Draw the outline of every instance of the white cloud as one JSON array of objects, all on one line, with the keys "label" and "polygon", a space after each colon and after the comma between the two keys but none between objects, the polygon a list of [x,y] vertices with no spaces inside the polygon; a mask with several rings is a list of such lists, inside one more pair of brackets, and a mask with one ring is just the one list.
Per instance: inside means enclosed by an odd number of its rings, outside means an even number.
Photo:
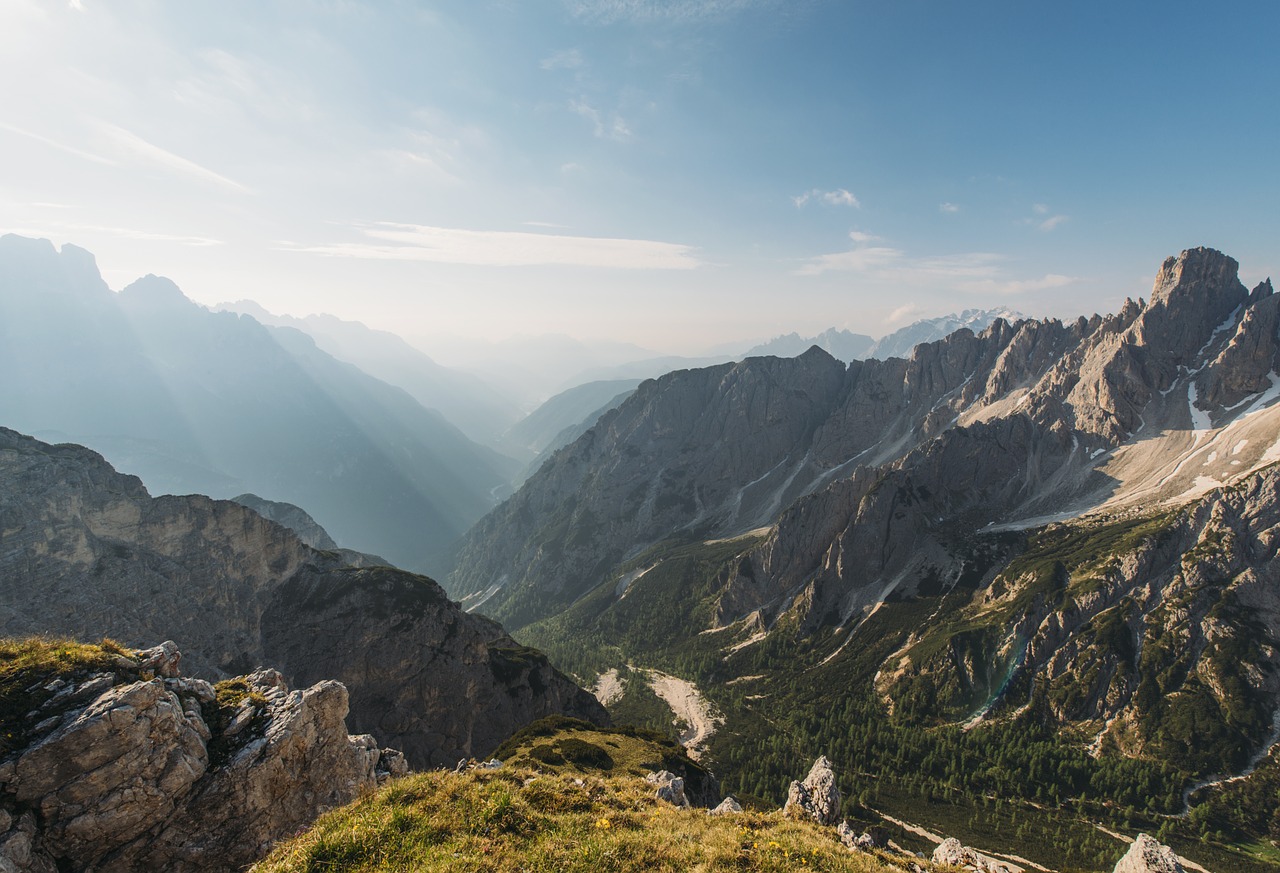
[{"label": "white cloud", "polygon": [[[44,238],[62,237],[67,234],[103,234],[124,239],[145,241],[170,242],[188,246],[201,247],[217,246],[224,244],[222,240],[207,237],[155,232],[123,227],[61,222],[46,222],[36,228],[25,228],[14,232],[30,236]],[[51,204],[32,204],[36,205],[53,205]]]},{"label": "white cloud", "polygon": [[801,208],[811,201],[816,201],[833,206],[848,206],[860,209],[860,203],[852,193],[842,187],[831,191],[825,191],[815,188],[791,198],[797,208]]},{"label": "white cloud", "polygon": [[944,202],[939,205],[939,211],[943,213],[952,214],[958,213],[960,211],[960,207],[956,204],[949,202]]},{"label": "white cloud", "polygon": [[692,246],[649,240],[602,238],[506,231],[486,231],[383,222],[356,227],[366,237],[376,242],[343,243],[315,246],[289,246],[291,250],[334,257],[410,261],[486,266],[572,266],[638,270],[688,270],[702,266]]},{"label": "white cloud", "polygon": [[892,247],[872,247],[856,247],[852,250],[820,256],[801,266],[797,272],[800,275],[816,275],[830,271],[849,271],[864,272],[878,268],[887,267],[900,262],[905,253]]},{"label": "white cloud", "polygon": [[556,52],[540,61],[539,66],[542,70],[578,69],[584,66],[584,60],[579,49],[571,49]]},{"label": "white cloud", "polygon": [[598,138],[605,138],[621,142],[631,138],[632,132],[627,122],[620,116],[615,113],[609,121],[604,118],[602,113],[584,100],[570,100],[569,109],[592,123],[594,136]]},{"label": "white cloud", "polygon": [[1045,204],[1037,203],[1032,206],[1033,212],[1039,215],[1043,215],[1049,213],[1049,207]]},{"label": "white cloud", "polygon": [[1039,230],[1046,232],[1051,231],[1064,222],[1069,220],[1069,216],[1063,215],[1054,215],[1040,222],[1038,225]]},{"label": "white cloud", "polygon": [[244,193],[253,193],[248,187],[189,160],[157,146],[118,126],[103,122],[99,124],[100,130],[119,146],[145,160],[182,174]]},{"label": "white cloud", "polygon": [[680,22],[727,17],[754,8],[766,8],[780,5],[780,0],[564,0],[573,15],[595,22],[608,23],[621,20],[640,21],[657,21],[666,20]]},{"label": "white cloud", "polygon": [[903,322],[916,317],[924,312],[923,307],[918,304],[912,303],[908,303],[893,310],[885,319],[886,325],[891,325]]},{"label": "white cloud", "polygon": [[849,234],[855,246],[849,251],[821,255],[809,260],[796,271],[798,275],[817,275],[832,271],[854,272],[883,285],[905,289],[947,290],[978,295],[1014,295],[1066,286],[1077,282],[1075,278],[1058,274],[1047,274],[1039,278],[1021,279],[1009,276],[1004,266],[1005,256],[988,252],[974,252],[935,256],[911,257],[901,250],[887,246],[868,246],[863,243],[876,238],[856,232]]},{"label": "white cloud", "polygon": [[880,240],[879,236],[856,230],[849,232],[849,238],[856,243],[864,243]]}]

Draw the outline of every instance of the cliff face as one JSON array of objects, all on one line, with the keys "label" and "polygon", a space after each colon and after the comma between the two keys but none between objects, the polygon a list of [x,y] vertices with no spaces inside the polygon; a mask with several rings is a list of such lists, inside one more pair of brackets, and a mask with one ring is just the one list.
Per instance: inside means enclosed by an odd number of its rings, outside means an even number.
[{"label": "cliff face", "polygon": [[431,579],[387,567],[350,567],[336,553],[313,550],[283,527],[238,504],[196,496],[151,498],[138,479],[117,473],[98,454],[78,446],[52,446],[0,428],[0,634],[57,633],[83,637],[105,635],[138,645],[157,638],[182,638],[193,674],[213,679],[269,664],[295,685],[336,678],[349,688],[352,726],[404,751],[415,767],[454,763],[460,756],[483,755],[523,723],[559,712],[598,721],[607,718],[595,700],[553,669],[539,653],[518,648],[497,623],[462,612]]},{"label": "cliff face", "polygon": [[963,570],[956,543],[985,526],[1025,527],[1094,510],[1182,503],[1267,465],[1279,425],[1275,301],[1266,282],[1250,293],[1239,283],[1235,261],[1211,249],[1191,249],[1161,265],[1150,301],[1127,301],[1120,313],[1074,321],[995,321],[978,336],[966,329],[915,349],[910,358],[841,364],[815,348],[796,359],[755,358],[735,365],[673,373],[645,384],[583,437],[550,460],[514,497],[481,521],[465,538],[450,590],[515,627],[554,614],[618,573],[622,563],[665,538],[724,538],[769,526],[770,537],[750,558],[725,600],[741,606],[721,616],[727,622],[780,599],[795,598],[805,626],[845,620],[893,591],[908,595],[927,577],[953,581]]},{"label": "cliff face", "polygon": [[[261,857],[278,840],[309,824],[315,817],[408,770],[398,752],[379,750],[371,736],[348,736],[344,723],[348,697],[341,683],[326,682],[292,692],[276,670],[261,670],[215,688],[205,681],[180,677],[178,648],[171,642],[147,651],[126,653],[108,648],[34,641],[7,645],[4,655],[5,755],[0,770],[0,867],[46,873],[63,870],[129,871],[143,869],[210,872],[239,870]],[[48,669],[14,666],[34,657],[67,658],[49,650],[75,650],[79,663]],[[25,719],[16,712],[33,707]]]}]

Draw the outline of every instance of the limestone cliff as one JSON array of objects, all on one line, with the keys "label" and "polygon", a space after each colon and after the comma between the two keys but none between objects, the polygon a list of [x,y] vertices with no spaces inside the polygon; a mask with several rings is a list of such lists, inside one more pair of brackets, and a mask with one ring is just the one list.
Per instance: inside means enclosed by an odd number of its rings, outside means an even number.
[{"label": "limestone cliff", "polygon": [[728,537],[766,526],[773,532],[726,595],[725,622],[801,593],[804,623],[841,622],[895,590],[908,595],[926,578],[954,579],[962,570],[955,543],[985,525],[1022,527],[1105,508],[1183,502],[1264,466],[1279,426],[1275,301],[1266,282],[1250,293],[1239,283],[1235,261],[1211,249],[1191,249],[1161,265],[1150,301],[1128,301],[1119,313],[1063,323],[1055,320],[994,321],[980,336],[963,329],[938,342],[917,346],[910,358],[841,364],[816,348],[796,359],[758,358],[650,381],[579,440],[553,457],[512,499],[481,521],[464,541],[450,590],[517,627],[558,611],[618,574],[621,565],[663,539]]},{"label": "limestone cliff", "polygon": [[540,653],[518,647],[494,621],[462,612],[431,579],[387,567],[351,567],[336,553],[313,550],[283,527],[238,504],[195,496],[150,498],[139,479],[117,473],[96,453],[75,445],[50,445],[0,428],[0,634],[57,633],[85,637],[105,634],[137,646],[158,638],[182,639],[193,674],[214,679],[266,664],[277,669],[294,685],[334,678],[349,688],[352,726],[404,751],[415,767],[454,763],[461,756],[485,754],[524,723],[555,712],[601,721],[607,717],[594,699],[552,668]]},{"label": "limestone cliff", "polygon": [[344,723],[348,703],[345,687],[331,680],[292,692],[275,670],[262,670],[215,687],[202,680],[180,677],[178,649],[172,642],[141,652],[37,640],[7,644],[2,657],[5,742],[0,770],[0,869],[50,873],[69,869],[119,873],[143,869],[207,873],[240,870],[325,811],[344,804],[407,769],[399,752],[379,750],[371,736],[348,736]]}]

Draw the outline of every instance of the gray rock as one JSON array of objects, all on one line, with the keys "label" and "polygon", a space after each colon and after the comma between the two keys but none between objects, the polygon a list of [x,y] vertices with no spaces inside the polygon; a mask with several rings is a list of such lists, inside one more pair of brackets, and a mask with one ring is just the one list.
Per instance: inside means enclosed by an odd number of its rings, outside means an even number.
[{"label": "gray rock", "polygon": [[965,847],[956,838],[948,838],[934,850],[931,860],[936,864],[953,865],[963,869],[980,873],[1008,873],[1007,866],[990,860],[984,857],[974,849]]},{"label": "gray rock", "polygon": [[713,809],[707,814],[720,816],[741,813],[743,812],[743,808],[737,800],[731,796],[727,796]]},{"label": "gray rock", "polygon": [[179,666],[181,659],[181,654],[175,642],[168,640],[158,646],[137,652],[137,656],[140,669],[151,672],[155,675],[167,678],[177,678],[180,674]]},{"label": "gray rock", "polygon": [[1140,834],[1125,855],[1117,862],[1113,873],[1184,873],[1184,869],[1173,850],[1145,834]]},{"label": "gray rock", "polygon": [[821,756],[814,763],[808,775],[803,782],[792,782],[789,788],[788,796],[784,809],[785,814],[810,818],[822,825],[834,825],[839,818],[840,813],[841,797],[831,763],[825,756]]},{"label": "gray rock", "polygon": [[668,771],[664,770],[646,775],[646,782],[656,786],[655,796],[659,799],[681,808],[687,808],[691,805],[684,792],[684,779]]},{"label": "gray rock", "polygon": [[[149,869],[189,873],[239,870],[261,857],[274,842],[311,822],[321,812],[346,803],[388,778],[408,771],[402,754],[380,748],[371,736],[348,737],[344,723],[348,708],[347,690],[337,682],[323,682],[301,691],[287,693],[277,670],[261,670],[243,678],[252,693],[267,700],[265,706],[245,705],[233,723],[238,729],[217,738],[230,746],[226,763],[211,768],[207,744],[212,736],[202,717],[196,696],[180,697],[183,684],[178,677],[124,681],[138,674],[138,665],[130,661],[128,673],[80,708],[69,695],[60,728],[17,751],[0,773],[0,801],[33,809],[14,823],[8,812],[0,816],[0,871],[7,869],[53,873],[57,869],[90,869],[104,873]],[[166,672],[172,672],[180,656],[171,644],[165,647]],[[66,682],[61,687],[84,688],[90,683]]]}]

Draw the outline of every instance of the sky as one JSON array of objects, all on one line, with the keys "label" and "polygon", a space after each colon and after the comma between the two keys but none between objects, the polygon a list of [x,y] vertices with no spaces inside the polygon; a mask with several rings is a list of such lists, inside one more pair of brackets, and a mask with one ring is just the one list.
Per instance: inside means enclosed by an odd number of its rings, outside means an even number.
[{"label": "sky", "polygon": [[1127,296],[1146,296],[1162,258],[1197,244],[1219,248],[1239,260],[1246,285],[1280,273],[1280,58],[1280,2],[1197,3],[910,0],[295,0],[195,3],[142,0],[2,0],[0,25],[0,230],[75,244],[94,253],[109,285],[118,289],[148,272],[169,276],[200,303],[251,299],[279,315],[326,312],[419,339],[439,334],[492,338],[549,333],[632,342],[664,353],[693,354],[726,342],[842,328],[878,336],[913,320],[974,307],[1009,307],[1037,317],[1115,311]]}]

